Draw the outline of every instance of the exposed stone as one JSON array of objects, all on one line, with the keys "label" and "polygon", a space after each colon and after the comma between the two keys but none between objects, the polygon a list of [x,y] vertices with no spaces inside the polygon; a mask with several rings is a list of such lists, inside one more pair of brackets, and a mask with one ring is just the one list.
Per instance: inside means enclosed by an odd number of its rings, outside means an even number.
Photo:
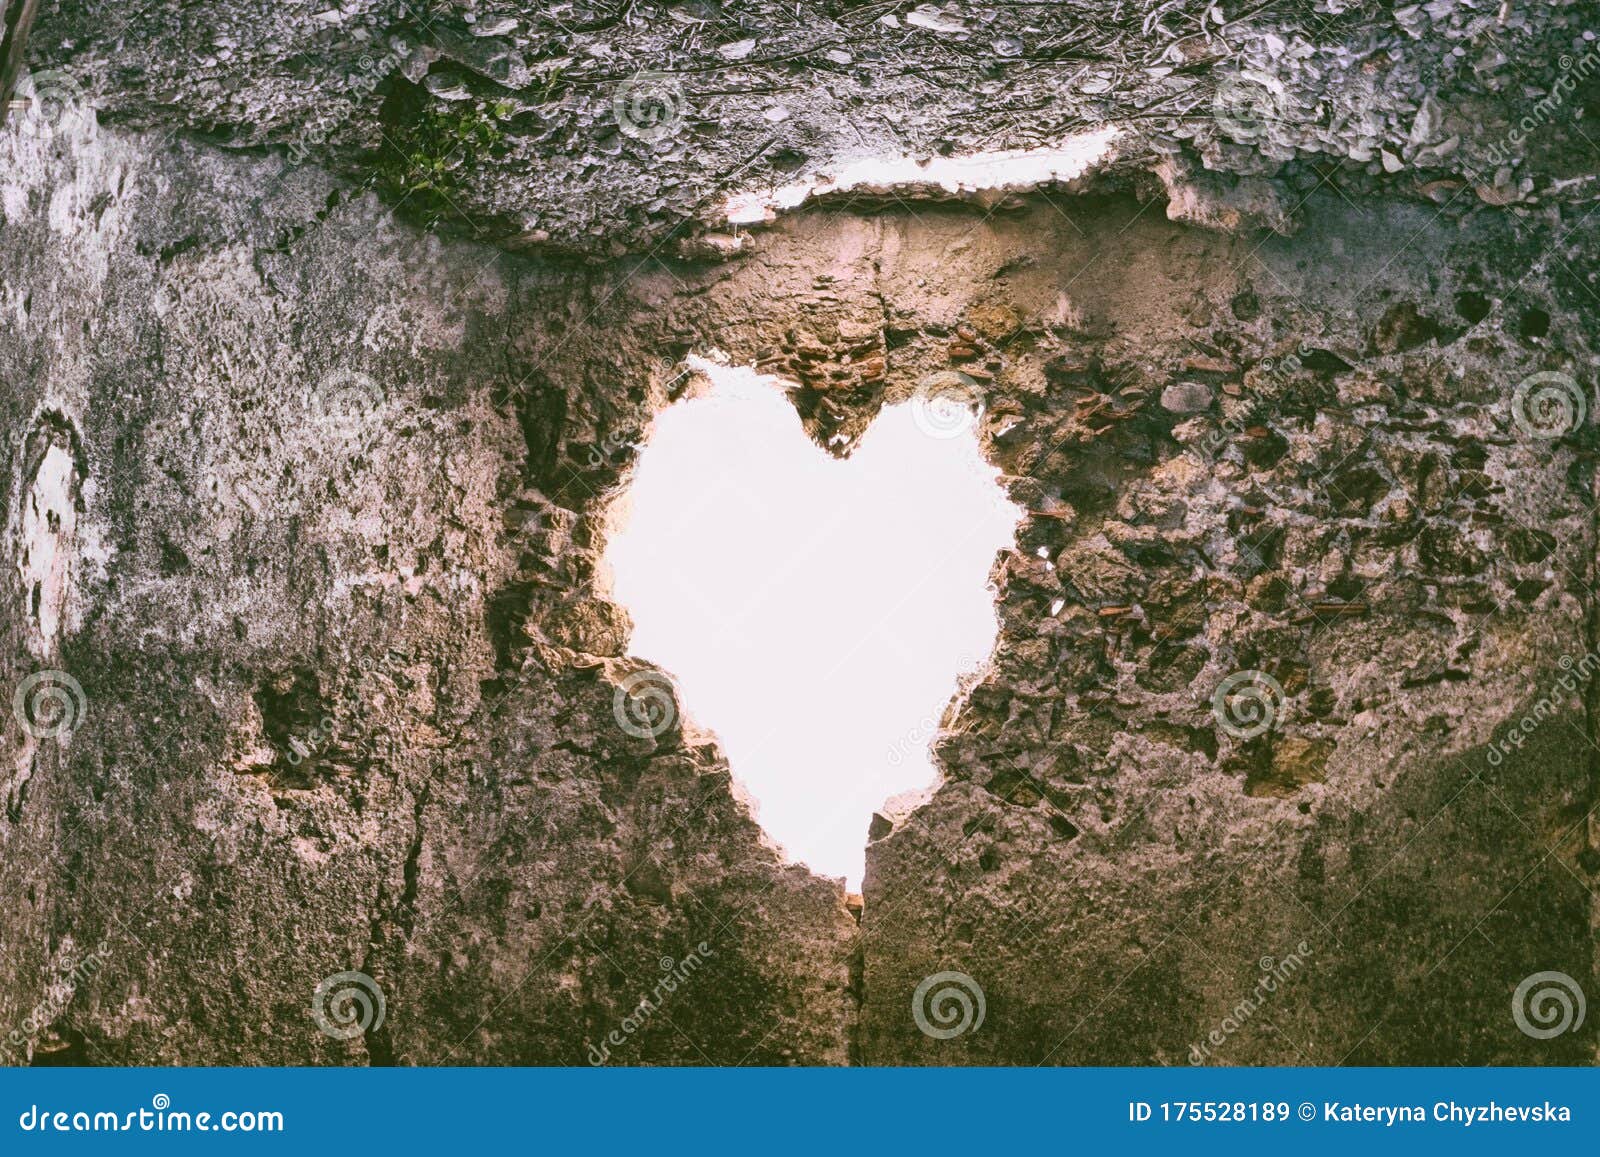
[{"label": "exposed stone", "polygon": [[[1488,5],[1259,5],[1215,15],[1208,0],[1137,6],[1094,0],[1063,7],[1001,7],[976,15],[927,4],[882,21],[875,10],[755,3],[730,16],[643,4],[595,14],[511,2],[490,19],[472,8],[417,0],[347,0],[330,23],[230,0],[200,23],[175,4],[58,6],[41,14],[32,39],[32,66],[56,71],[124,125],[193,131],[230,148],[278,147],[374,182],[412,213],[481,235],[602,253],[611,239],[653,243],[700,218],[719,228],[718,209],[732,192],[824,181],[863,156],[914,158],[1057,146],[1074,129],[1121,125],[1128,168],[1158,167],[1175,218],[1209,227],[1286,229],[1307,192],[1326,183],[1434,200],[1455,212],[1469,199],[1497,207],[1593,197],[1592,154],[1579,115],[1595,52],[1583,4],[1528,4],[1503,13]],[[1105,62],[1071,84],[1060,84],[1060,44],[1082,44],[1084,59]]]},{"label": "exposed stone", "polygon": [[1334,751],[1334,742],[1323,739],[1310,739],[1298,736],[1287,736],[1272,743],[1269,764],[1262,774],[1251,776],[1244,789],[1250,796],[1292,799],[1308,784],[1325,782],[1327,764]]},{"label": "exposed stone", "polygon": [[1182,414],[1198,413],[1209,409],[1213,400],[1212,388],[1202,383],[1187,381],[1173,383],[1164,388],[1161,397],[1161,406],[1172,412]]}]

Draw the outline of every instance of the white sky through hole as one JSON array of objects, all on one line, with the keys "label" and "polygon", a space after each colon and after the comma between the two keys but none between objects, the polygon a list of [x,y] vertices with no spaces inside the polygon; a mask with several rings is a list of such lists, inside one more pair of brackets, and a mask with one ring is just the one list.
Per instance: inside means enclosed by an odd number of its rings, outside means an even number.
[{"label": "white sky through hole", "polygon": [[918,421],[910,403],[885,408],[847,461],[830,458],[805,435],[796,412],[775,379],[695,360],[713,381],[710,392],[675,405],[656,418],[606,552],[617,598],[633,616],[632,654],[658,664],[675,678],[683,712],[719,738],[735,775],[755,799],[763,828],[794,858],[859,890],[869,818],[889,797],[936,782],[927,746],[961,673],[977,668],[990,654],[997,626],[988,576],[996,551],[1011,543],[1018,516],[970,432]]}]

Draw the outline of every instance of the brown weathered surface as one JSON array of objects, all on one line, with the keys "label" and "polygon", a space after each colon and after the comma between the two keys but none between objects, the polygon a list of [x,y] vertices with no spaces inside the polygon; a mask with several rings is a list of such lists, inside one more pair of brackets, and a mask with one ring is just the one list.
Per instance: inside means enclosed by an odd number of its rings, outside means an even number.
[{"label": "brown weathered surface", "polygon": [[[1594,236],[1579,205],[1523,214],[1306,185],[1293,237],[1252,232],[1241,184],[1156,175],[990,205],[829,203],[747,236],[737,257],[563,262],[430,235],[339,177],[174,137],[103,126],[69,108],[47,133],[0,134],[0,406],[5,410],[3,687],[43,667],[71,672],[89,706],[69,745],[29,740],[6,715],[7,814],[0,816],[0,1029],[50,1013],[10,1056],[112,1062],[580,1063],[629,1017],[611,1063],[1180,1063],[1290,953],[1297,970],[1211,1057],[1222,1062],[1580,1063],[1596,1058],[1593,1030],[1535,1042],[1510,1019],[1509,993],[1529,973],[1557,969],[1595,987],[1595,700],[1560,681],[1595,646],[1593,426],[1540,440],[1512,420],[1517,385],[1537,370],[1571,374],[1592,398]],[[874,819],[861,926],[838,884],[781,863],[737,799],[713,738],[677,728],[643,739],[618,726],[628,624],[596,579],[605,503],[689,353],[715,347],[794,378],[796,405],[819,440],[857,437],[880,405],[960,370],[985,397],[984,445],[1028,517],[995,571],[1003,630],[992,672],[962,702],[938,746],[947,779],[918,810]],[[318,982],[346,969],[370,973],[387,996],[384,1027],[347,1043],[320,1032],[309,1011]],[[938,971],[967,973],[986,996],[982,1028],[943,1042],[917,1030],[912,993]],[[1283,689],[1272,730],[1243,741],[1221,727],[1211,698],[1237,670],[1265,671]],[[60,626],[31,590],[43,559],[68,560]],[[72,516],[27,521],[60,497],[38,479],[54,447]],[[697,971],[642,1018],[639,1000],[693,956]],[[1520,747],[1491,761],[1489,745],[1537,715]],[[91,950],[105,963],[67,990],[59,977]]]},{"label": "brown weathered surface", "polygon": [[[5,1022],[41,999],[45,950],[78,955],[103,942],[108,961],[56,1028],[81,1058],[99,1062],[512,1061],[580,1064],[653,986],[665,962],[710,944],[697,977],[616,1054],[619,1061],[842,1063],[852,1011],[843,949],[854,928],[838,886],[779,863],[729,789],[725,763],[705,740],[632,738],[618,728],[606,671],[619,641],[589,630],[596,502],[614,468],[577,481],[560,473],[596,422],[640,415],[646,368],[594,334],[558,334],[552,321],[590,296],[560,271],[437,242],[390,222],[370,198],[344,202],[324,180],[252,209],[238,196],[261,169],[103,134],[79,137],[57,157],[27,141],[6,140],[4,280],[9,326],[0,357],[14,433],[39,412],[61,413],[80,439],[88,476],[73,542],[70,619],[55,656],[8,647],[7,688],[47,658],[81,680],[89,709],[61,759],[48,741],[4,829],[8,904]],[[388,994],[387,1024],[363,1042],[330,1042],[308,1016],[317,982],[343,969],[370,973]],[[538,370],[564,338],[572,379]],[[7,623],[23,623],[27,593],[12,586]],[[12,499],[22,445],[6,444]],[[370,399],[352,384],[357,372],[377,386]]]}]

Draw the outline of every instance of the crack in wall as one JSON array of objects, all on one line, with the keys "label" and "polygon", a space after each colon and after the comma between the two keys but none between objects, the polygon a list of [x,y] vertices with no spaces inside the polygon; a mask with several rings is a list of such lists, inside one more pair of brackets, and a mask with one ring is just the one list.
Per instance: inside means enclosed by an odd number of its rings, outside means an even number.
[{"label": "crack in wall", "polygon": [[[382,887],[374,904],[366,957],[361,966],[381,988],[390,974],[389,963],[398,966],[411,943],[416,924],[420,881],[420,865],[426,830],[423,818],[432,790],[425,784],[413,791],[412,804],[413,829],[401,866],[402,889],[393,904],[385,902],[387,883]],[[382,1024],[362,1035],[369,1062],[373,1066],[385,1067],[397,1064],[397,1047],[391,1020],[387,1015]]]}]

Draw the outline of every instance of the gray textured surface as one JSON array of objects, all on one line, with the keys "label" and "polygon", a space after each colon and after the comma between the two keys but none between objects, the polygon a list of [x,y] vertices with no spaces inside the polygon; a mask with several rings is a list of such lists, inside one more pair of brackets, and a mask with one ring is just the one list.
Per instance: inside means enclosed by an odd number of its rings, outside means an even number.
[{"label": "gray textured surface", "polygon": [[[56,409],[77,427],[90,478],[72,551],[71,622],[54,661],[81,681],[89,707],[62,760],[47,741],[17,818],[5,823],[8,903],[36,890],[7,923],[6,1022],[22,1017],[52,973],[38,962],[46,947],[108,945],[109,961],[57,1029],[95,1062],[514,1061],[581,1064],[660,976],[660,962],[711,944],[704,971],[618,1055],[619,1060],[842,1062],[849,973],[831,960],[854,928],[838,887],[779,864],[728,790],[725,764],[704,744],[624,735],[596,663],[545,639],[613,655],[581,597],[593,559],[567,512],[537,496],[542,471],[500,391],[526,378],[553,348],[550,297],[582,302],[581,282],[397,228],[368,197],[329,208],[325,180],[253,208],[242,195],[262,168],[104,133],[62,141],[6,140],[4,262],[8,326],[0,357],[9,408],[8,478],[15,478],[29,412]],[[308,1015],[315,986],[342,969],[371,974],[389,995],[386,1027],[353,1044],[329,1040]],[[638,407],[622,392],[586,397],[576,378],[558,439],[571,438],[594,409]],[[596,375],[616,356],[587,334],[569,352]],[[341,371],[369,374],[381,400],[327,389]],[[41,661],[12,646],[7,687]],[[11,588],[7,623],[25,611],[27,592]],[[535,612],[551,624],[531,637],[516,624]]]},{"label": "gray textured surface", "polygon": [[[1396,6],[1324,0],[1217,6],[1209,0],[1006,5],[740,2],[497,4],[355,0],[347,4],[244,2],[180,6],[161,0],[45,5],[31,55],[123,124],[186,128],[227,147],[281,145],[373,182],[415,213],[493,238],[603,252],[660,238],[718,205],[727,191],[788,183],[870,155],[934,156],[1055,144],[1067,134],[1109,122],[1139,133],[1138,158],[1181,152],[1187,162],[1229,172],[1306,174],[1414,198],[1435,180],[1463,180],[1502,200],[1525,194],[1544,200],[1594,197],[1591,117],[1600,88],[1595,5],[1587,0],[1444,0]],[[643,117],[664,113],[668,131],[642,138],[619,131],[618,111],[636,101]]]}]

